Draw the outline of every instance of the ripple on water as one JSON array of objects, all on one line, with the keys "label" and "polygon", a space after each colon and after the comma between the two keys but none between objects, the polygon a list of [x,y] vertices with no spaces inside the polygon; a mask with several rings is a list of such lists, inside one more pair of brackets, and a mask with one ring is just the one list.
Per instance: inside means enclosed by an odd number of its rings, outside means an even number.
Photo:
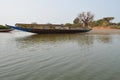
[{"label": "ripple on water", "polygon": [[117,34],[95,34],[91,33],[87,34],[56,34],[36,35],[30,34],[26,36],[26,33],[23,37],[23,35],[19,36],[18,35],[12,36],[16,33],[20,34],[16,32],[11,34],[2,34],[3,39],[0,39],[0,80],[115,80],[119,79],[120,71],[119,73],[120,64],[119,59],[120,61],[120,56],[119,52],[120,52],[119,46],[120,48],[120,43],[118,43],[120,39],[120,36]]}]

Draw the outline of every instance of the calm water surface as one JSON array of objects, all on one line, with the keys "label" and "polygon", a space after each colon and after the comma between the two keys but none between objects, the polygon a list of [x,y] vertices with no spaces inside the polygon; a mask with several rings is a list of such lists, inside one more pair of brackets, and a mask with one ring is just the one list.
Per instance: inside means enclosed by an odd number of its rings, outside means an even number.
[{"label": "calm water surface", "polygon": [[114,34],[110,33],[110,34],[103,33],[99,34],[91,33],[80,34],[82,33],[74,34],[44,34],[39,35],[35,34],[32,34],[21,32],[14,31],[10,33],[0,33],[0,80],[119,80],[120,78],[120,34]]}]

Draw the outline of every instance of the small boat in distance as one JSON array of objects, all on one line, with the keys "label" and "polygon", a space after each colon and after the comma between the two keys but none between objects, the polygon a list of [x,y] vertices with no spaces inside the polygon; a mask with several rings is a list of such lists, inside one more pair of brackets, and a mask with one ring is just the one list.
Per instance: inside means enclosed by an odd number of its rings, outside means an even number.
[{"label": "small boat in distance", "polygon": [[13,30],[14,29],[0,29],[0,32],[9,32]]},{"label": "small boat in distance", "polygon": [[16,24],[15,26],[5,25],[10,28],[19,30],[29,32],[40,34],[48,34],[63,33],[80,33],[87,32],[93,29],[88,29],[79,27],[75,28],[77,27],[73,27],[65,26],[61,24]]}]

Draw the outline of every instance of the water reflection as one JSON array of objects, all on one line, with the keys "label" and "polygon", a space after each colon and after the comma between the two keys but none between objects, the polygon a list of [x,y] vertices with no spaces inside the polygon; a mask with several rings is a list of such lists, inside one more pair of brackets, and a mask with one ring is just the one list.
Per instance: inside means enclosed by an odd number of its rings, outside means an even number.
[{"label": "water reflection", "polygon": [[98,79],[100,80],[104,80],[107,78],[110,80],[111,77],[119,77],[119,73],[118,72],[120,68],[120,56],[119,51],[120,53],[119,44],[120,37],[119,35],[107,34],[95,34],[91,33],[79,34],[51,34],[39,35],[33,34],[27,35],[25,32],[25,35],[19,34],[17,31],[18,35],[10,34],[7,36],[4,34],[0,40],[1,43],[0,48],[2,53],[0,53],[0,79],[9,80],[74,80],[94,80]]},{"label": "water reflection", "polygon": [[96,38],[98,39],[98,40],[103,43],[112,43],[112,35],[102,35]]},{"label": "water reflection", "polygon": [[37,45],[54,45],[58,44],[57,45],[73,43],[74,45],[74,43],[78,45],[79,46],[84,46],[88,47],[86,46],[91,46],[93,45],[95,41],[102,43],[112,43],[112,35],[109,34],[105,35],[88,34],[84,33],[86,34],[43,34],[39,35],[35,34],[23,37],[19,37],[15,38],[15,40],[19,46],[20,45],[23,49],[25,47]]},{"label": "water reflection", "polygon": [[62,44],[71,43],[69,42],[74,43],[74,42],[77,43],[79,45],[89,45],[93,44],[93,40],[94,36],[92,36],[84,34],[44,34],[40,35],[34,34],[36,35],[31,35],[26,37],[18,38],[16,38],[16,41],[20,43],[26,45],[30,45],[28,46],[35,44],[54,44],[52,45],[57,44]]}]

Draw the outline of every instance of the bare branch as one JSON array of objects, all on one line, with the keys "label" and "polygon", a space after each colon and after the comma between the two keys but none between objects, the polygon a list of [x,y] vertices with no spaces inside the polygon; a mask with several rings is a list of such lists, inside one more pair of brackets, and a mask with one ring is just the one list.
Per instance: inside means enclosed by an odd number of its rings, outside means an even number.
[{"label": "bare branch", "polygon": [[78,18],[81,24],[82,22],[84,27],[88,27],[90,22],[93,21],[94,15],[93,15],[89,12],[84,13],[86,12],[81,12],[83,13],[79,14],[77,18]]}]

